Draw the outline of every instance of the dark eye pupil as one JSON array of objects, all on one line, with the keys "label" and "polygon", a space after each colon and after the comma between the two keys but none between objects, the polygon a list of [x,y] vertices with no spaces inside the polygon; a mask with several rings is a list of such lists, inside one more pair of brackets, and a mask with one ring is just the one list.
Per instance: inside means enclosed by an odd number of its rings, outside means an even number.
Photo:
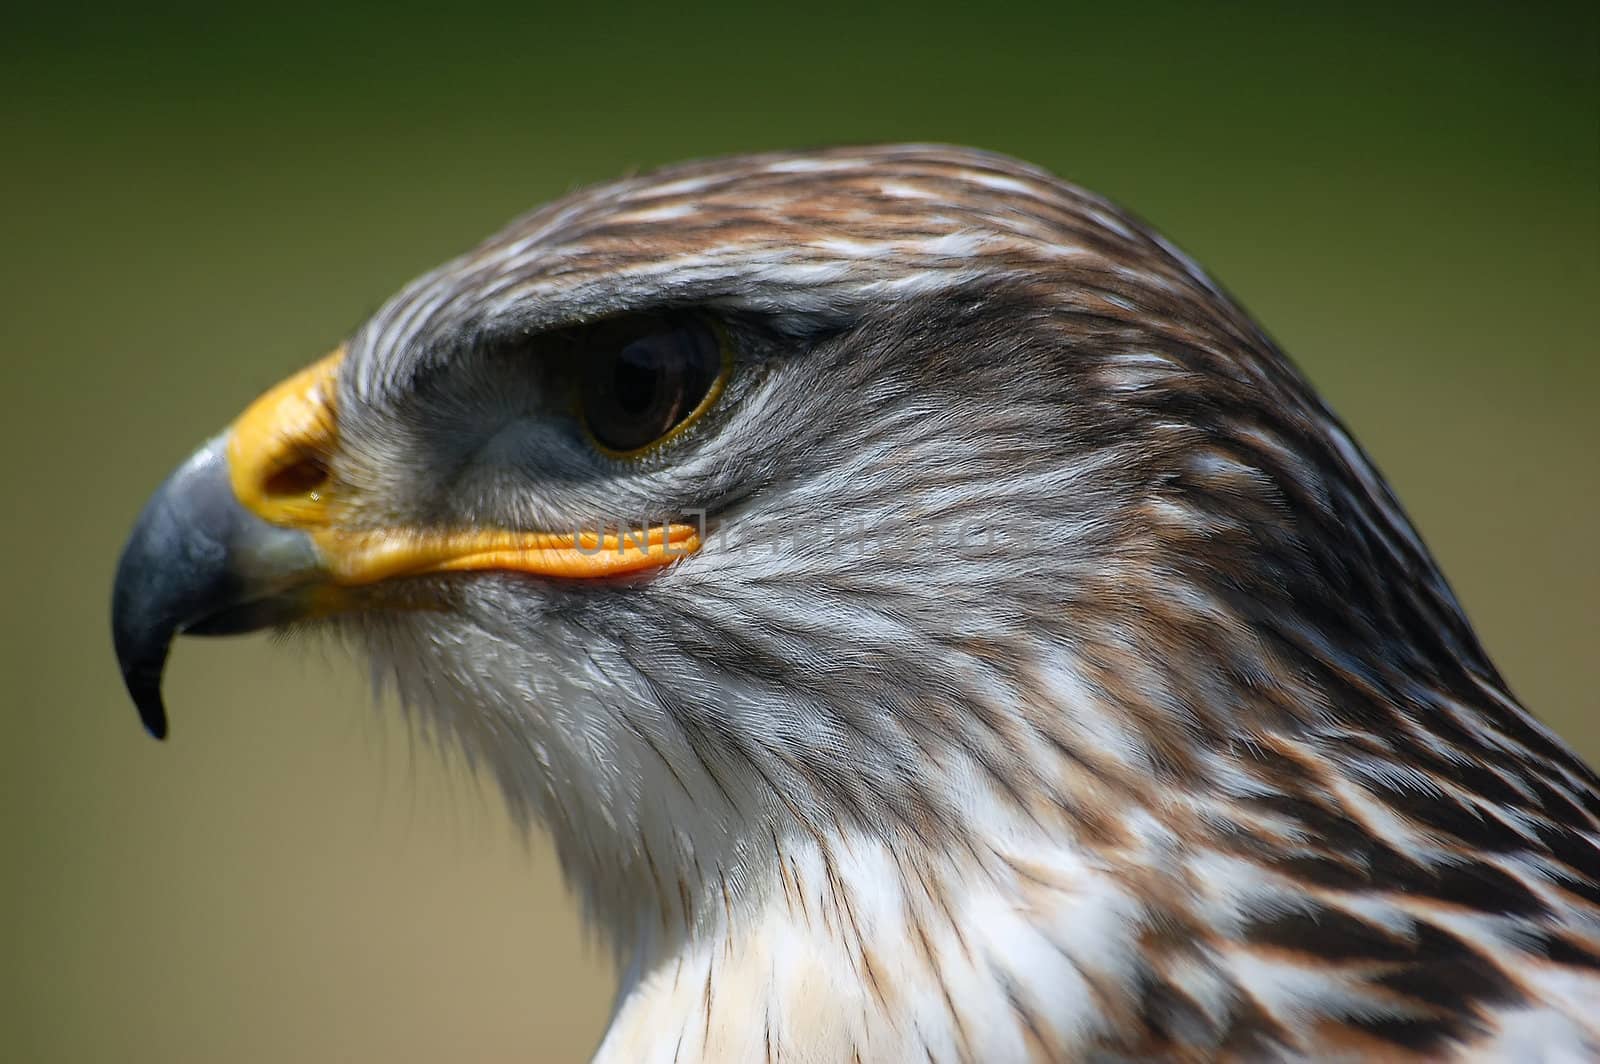
[{"label": "dark eye pupil", "polygon": [[718,379],[722,363],[719,337],[706,322],[690,317],[676,318],[652,318],[629,322],[625,328],[597,327],[586,350],[583,404],[586,421],[597,442],[610,450],[628,452],[645,447],[664,437],[695,412]]},{"label": "dark eye pupil", "polygon": [[648,413],[657,396],[665,374],[656,359],[641,356],[651,353],[651,349],[640,343],[635,343],[619,352],[613,363],[613,389],[615,402],[619,409],[629,415],[638,416]]}]

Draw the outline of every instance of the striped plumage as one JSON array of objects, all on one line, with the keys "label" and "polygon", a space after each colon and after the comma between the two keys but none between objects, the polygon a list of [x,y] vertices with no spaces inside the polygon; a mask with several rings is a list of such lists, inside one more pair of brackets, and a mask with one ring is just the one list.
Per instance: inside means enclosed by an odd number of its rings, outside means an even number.
[{"label": "striped plumage", "polygon": [[[419,577],[369,588],[363,608],[328,622],[370,653],[376,675],[497,773],[514,807],[550,829],[568,874],[624,971],[605,1061],[1436,1058],[1575,1059],[1600,1055],[1600,787],[1593,772],[1510,695],[1423,544],[1372,464],[1271,341],[1190,260],[1110,203],[1011,159],[951,147],[895,146],[745,157],[690,164],[581,191],[535,213],[406,288],[352,337],[339,375],[339,449],[327,458],[354,526],[590,528],[597,517],[705,513],[706,547],[645,579],[594,583],[487,573]],[[688,307],[715,317],[737,354],[727,388],[703,420],[656,452],[624,461],[587,451],[541,375],[546,338],[583,322]]]}]

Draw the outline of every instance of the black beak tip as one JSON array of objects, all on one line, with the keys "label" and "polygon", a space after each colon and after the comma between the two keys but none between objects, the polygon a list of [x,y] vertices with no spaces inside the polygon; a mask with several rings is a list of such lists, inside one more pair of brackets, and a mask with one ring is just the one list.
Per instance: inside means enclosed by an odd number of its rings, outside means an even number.
[{"label": "black beak tip", "polygon": [[163,617],[152,606],[156,596],[152,593],[151,574],[156,571],[140,563],[137,552],[128,550],[119,566],[112,611],[112,638],[124,684],[147,732],[158,740],[166,737],[168,725],[161,687],[168,652],[178,625],[169,617]]},{"label": "black beak tip", "polygon": [[130,648],[131,636],[125,631],[119,630],[114,632],[124,684],[138,712],[141,722],[149,734],[159,740],[167,736],[168,724],[161,688],[167,649],[171,636],[165,633],[152,646],[144,645],[142,640]]},{"label": "black beak tip", "polygon": [[128,689],[137,709],[141,722],[148,733],[156,740],[164,740],[168,732],[168,722],[160,687],[159,674],[149,678],[130,675],[126,679]]},{"label": "black beak tip", "polygon": [[165,709],[158,692],[136,702],[141,721],[149,735],[159,741],[167,738],[168,726]]}]

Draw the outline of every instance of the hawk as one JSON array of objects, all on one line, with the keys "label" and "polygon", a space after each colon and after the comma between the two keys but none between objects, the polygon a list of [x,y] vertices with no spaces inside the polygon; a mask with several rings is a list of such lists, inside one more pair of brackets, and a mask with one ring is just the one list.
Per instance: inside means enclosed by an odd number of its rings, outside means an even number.
[{"label": "hawk", "polygon": [[1018,161],[963,148],[914,145],[757,155],[691,163],[586,189],[534,212],[404,289],[328,356],[261,397],[174,473],[137,520],[116,574],[112,620],[119,663],[148,729],[164,734],[160,674],[173,636],[308,627],[350,641],[408,709],[495,773],[516,813],[547,828],[587,917],[616,952],[621,988],[597,1059],[608,1061],[1571,1059],[1600,1057],[1600,780],[1510,694],[1423,543],[1370,459],[1263,331],[1187,256],[1110,202]]}]

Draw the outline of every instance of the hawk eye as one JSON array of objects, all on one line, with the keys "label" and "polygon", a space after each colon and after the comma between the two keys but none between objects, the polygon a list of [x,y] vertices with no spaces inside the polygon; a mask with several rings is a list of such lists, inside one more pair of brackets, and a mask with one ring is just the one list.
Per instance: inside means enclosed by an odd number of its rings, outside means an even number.
[{"label": "hawk eye", "polygon": [[631,319],[622,327],[599,326],[584,345],[581,390],[582,416],[590,433],[601,448],[615,456],[627,456],[661,442],[692,421],[710,405],[720,387],[724,368],[723,346],[720,334],[704,319],[686,316]]}]

